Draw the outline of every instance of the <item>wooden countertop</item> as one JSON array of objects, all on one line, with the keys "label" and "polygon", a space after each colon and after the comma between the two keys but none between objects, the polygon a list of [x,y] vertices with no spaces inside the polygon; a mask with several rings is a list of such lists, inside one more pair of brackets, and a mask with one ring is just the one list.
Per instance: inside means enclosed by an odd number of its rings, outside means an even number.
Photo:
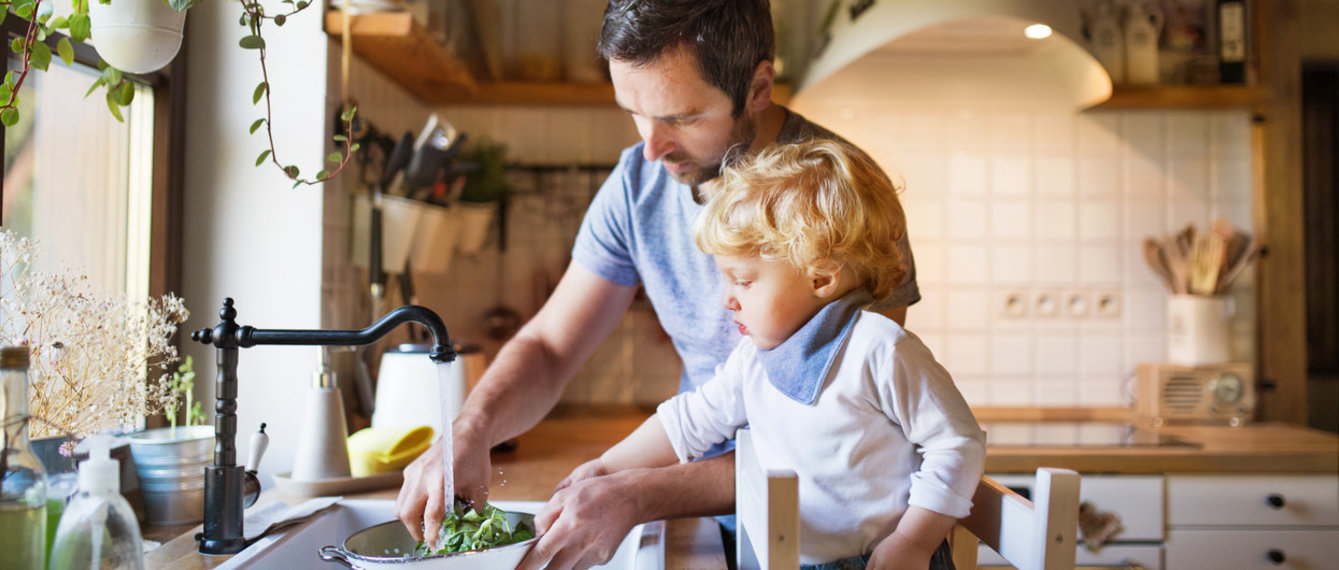
[{"label": "wooden countertop", "polygon": [[1241,427],[1213,426],[1164,426],[1160,428],[1140,428],[1144,434],[1167,436],[1180,441],[1180,445],[1115,447],[1013,446],[988,446],[986,470],[991,473],[1029,473],[1041,466],[1069,468],[1085,474],[1108,473],[1318,473],[1339,474],[1339,435],[1286,424],[1252,424]]},{"label": "wooden countertop", "polygon": [[[1339,435],[1284,424],[1253,424],[1242,427],[1198,426],[1165,426],[1144,434],[1171,436],[1189,445],[1116,447],[992,446],[988,449],[987,471],[993,473],[1031,473],[1039,466],[1065,467],[1084,473],[1322,473],[1339,474]],[[649,414],[643,411],[621,410],[602,412],[557,412],[520,438],[514,451],[493,454],[495,473],[490,489],[493,500],[546,500],[558,482],[580,463],[592,459],[638,426]],[[722,549],[715,522],[709,519],[681,519],[670,521],[667,531],[667,568],[725,568]],[[195,528],[146,529],[146,537],[172,538],[145,558],[149,568],[213,568],[227,559],[198,555],[191,536],[200,529]],[[982,413],[983,423],[1005,419],[1084,420],[1108,421],[1121,419],[1112,415],[1073,417],[1001,417]],[[358,494],[349,498],[395,499],[397,489]]]}]

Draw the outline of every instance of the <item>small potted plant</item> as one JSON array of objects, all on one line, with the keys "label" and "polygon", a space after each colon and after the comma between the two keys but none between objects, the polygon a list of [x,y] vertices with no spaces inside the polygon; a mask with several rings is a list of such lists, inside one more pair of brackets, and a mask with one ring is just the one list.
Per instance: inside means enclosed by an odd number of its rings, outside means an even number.
[{"label": "small potted plant", "polygon": [[460,252],[469,255],[478,253],[482,247],[499,202],[505,198],[510,190],[506,180],[506,166],[507,148],[505,144],[492,141],[486,137],[482,137],[464,153],[463,160],[478,167],[466,174],[466,181],[458,198],[461,220],[461,233],[456,247]]},{"label": "small potted plant", "polygon": [[[193,359],[188,355],[167,382],[168,397],[163,403],[163,412],[170,426],[130,434],[129,440],[144,506],[146,520],[152,524],[181,524],[199,521],[203,518],[204,468],[213,460],[214,428],[207,425],[201,402],[193,401],[194,380]],[[183,425],[177,426],[179,415]]]}]

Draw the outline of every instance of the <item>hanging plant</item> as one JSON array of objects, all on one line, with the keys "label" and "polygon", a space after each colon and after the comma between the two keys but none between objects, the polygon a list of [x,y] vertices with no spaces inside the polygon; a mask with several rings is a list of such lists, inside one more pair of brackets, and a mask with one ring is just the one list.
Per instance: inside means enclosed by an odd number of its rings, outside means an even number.
[{"label": "hanging plant", "polygon": [[[26,34],[11,41],[11,49],[19,60],[18,69],[10,70],[0,84],[0,124],[10,128],[19,122],[19,92],[32,69],[47,71],[52,59],[52,48],[46,41],[56,36],[55,55],[69,67],[75,62],[74,42],[82,43],[92,38],[93,27],[89,14],[89,1],[107,5],[112,0],[72,0],[73,11],[69,16],[53,17],[51,6],[43,0],[0,0],[0,24],[11,12],[28,22]],[[294,182],[293,186],[318,184],[331,180],[343,170],[360,146],[351,140],[356,107],[342,112],[340,117],[344,132],[332,138],[342,151],[329,154],[324,160],[332,165],[322,169],[312,178],[303,178],[298,165],[280,162],[273,137],[274,114],[270,102],[271,89],[266,62],[267,51],[262,29],[267,20],[281,27],[291,17],[309,7],[310,0],[281,0],[282,10],[270,16],[257,0],[238,0],[243,12],[238,22],[249,31],[239,42],[241,49],[256,50],[261,69],[262,79],[253,92],[253,105],[259,105],[264,98],[264,116],[251,123],[250,131],[253,135],[264,125],[268,146],[254,163],[258,167],[269,161]],[[99,75],[86,93],[85,98],[103,87],[108,108],[115,120],[125,122],[122,110],[133,102],[135,89],[123,71],[100,59],[97,64]],[[162,0],[164,4],[179,12],[188,10],[202,0]]]}]

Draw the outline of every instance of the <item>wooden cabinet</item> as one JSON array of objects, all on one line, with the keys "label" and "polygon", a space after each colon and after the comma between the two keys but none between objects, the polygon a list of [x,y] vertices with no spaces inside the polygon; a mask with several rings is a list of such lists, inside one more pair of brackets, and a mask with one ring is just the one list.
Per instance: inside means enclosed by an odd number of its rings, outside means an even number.
[{"label": "wooden cabinet", "polygon": [[1318,568],[1330,566],[1339,556],[1339,475],[1260,476],[1240,475],[1168,475],[1167,480],[1167,535],[1165,558],[1167,568]]}]

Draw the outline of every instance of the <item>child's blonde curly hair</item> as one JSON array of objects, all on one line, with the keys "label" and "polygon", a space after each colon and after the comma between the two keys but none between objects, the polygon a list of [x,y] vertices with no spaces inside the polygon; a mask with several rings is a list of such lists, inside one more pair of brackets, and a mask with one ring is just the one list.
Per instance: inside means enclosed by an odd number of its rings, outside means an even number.
[{"label": "child's blonde curly hair", "polygon": [[803,271],[821,275],[836,274],[846,265],[877,300],[886,297],[903,280],[906,270],[897,243],[905,233],[905,215],[897,196],[899,190],[868,156],[848,144],[832,140],[819,140],[770,146],[753,159],[725,167],[713,188],[713,193],[694,229],[697,247],[712,255],[758,256],[771,261],[784,261]]}]

